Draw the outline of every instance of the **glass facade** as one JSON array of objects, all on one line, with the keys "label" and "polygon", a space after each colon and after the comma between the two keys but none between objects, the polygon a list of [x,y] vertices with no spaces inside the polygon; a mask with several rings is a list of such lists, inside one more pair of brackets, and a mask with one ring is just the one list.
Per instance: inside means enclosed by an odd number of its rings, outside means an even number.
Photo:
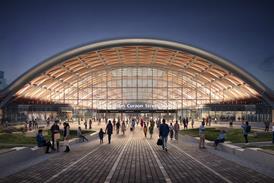
[{"label": "glass facade", "polygon": [[116,47],[93,51],[69,59],[58,65],[54,66],[32,80],[17,92],[15,99],[23,99],[43,101],[59,104],[68,104],[77,109],[105,110],[126,108],[130,104],[137,104],[147,106],[144,108],[172,110],[201,108],[206,104],[216,104],[224,102],[251,99],[259,99],[259,94],[247,84],[233,74],[203,58],[186,52],[164,48],[144,46],[127,46],[123,47]]},{"label": "glass facade", "polygon": [[142,67],[127,67],[106,71],[101,71],[95,75],[97,77],[96,83],[93,79],[92,73],[83,81],[81,86],[75,84],[76,89],[66,88],[64,86],[64,92],[60,94],[58,93],[50,96],[53,102],[60,103],[64,102],[69,103],[86,108],[101,109],[119,109],[128,104],[146,104],[146,106],[157,109],[180,109],[186,107],[200,107],[204,104],[221,102],[224,99],[214,94],[208,86],[201,86],[201,84],[195,81],[183,82],[179,76],[184,74],[168,70],[162,70],[158,68]]}]

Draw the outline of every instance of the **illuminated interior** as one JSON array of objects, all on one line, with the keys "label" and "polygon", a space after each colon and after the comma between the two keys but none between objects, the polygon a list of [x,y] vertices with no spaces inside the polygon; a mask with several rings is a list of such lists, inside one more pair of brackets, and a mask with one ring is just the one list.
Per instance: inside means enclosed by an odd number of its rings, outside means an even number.
[{"label": "illuminated interior", "polygon": [[147,104],[159,109],[176,109],[201,107],[205,104],[216,104],[228,101],[235,101],[260,98],[260,94],[250,86],[232,73],[204,58],[183,51],[154,46],[138,46],[118,46],[90,51],[67,60],[49,69],[30,81],[16,93],[16,98],[46,101],[54,103],[60,103],[71,104],[71,106],[95,109],[118,109],[127,104],[134,103]]}]

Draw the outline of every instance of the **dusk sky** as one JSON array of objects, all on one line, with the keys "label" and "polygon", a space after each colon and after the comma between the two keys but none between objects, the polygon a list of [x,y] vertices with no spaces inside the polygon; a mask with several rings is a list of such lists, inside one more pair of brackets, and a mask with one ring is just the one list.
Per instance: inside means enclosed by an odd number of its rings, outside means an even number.
[{"label": "dusk sky", "polygon": [[111,39],[136,37],[157,38],[185,43],[208,51],[225,58],[245,69],[264,83],[274,90],[274,0],[248,0],[244,1],[236,0],[205,0],[173,1],[169,0],[161,1],[131,1],[103,0],[99,1],[77,0],[51,0],[37,0],[33,1],[29,0],[2,0],[0,8],[0,70],[3,70],[9,83],[32,67],[45,59],[65,50],[87,43]]}]

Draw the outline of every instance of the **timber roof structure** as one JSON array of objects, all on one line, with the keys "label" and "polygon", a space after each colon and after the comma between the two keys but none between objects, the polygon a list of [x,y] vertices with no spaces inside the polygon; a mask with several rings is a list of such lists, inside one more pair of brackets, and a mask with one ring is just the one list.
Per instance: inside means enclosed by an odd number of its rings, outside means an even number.
[{"label": "timber roof structure", "polygon": [[228,61],[205,51],[186,45],[179,43],[167,41],[151,39],[121,39],[90,44],[73,49],[54,56],[29,70],[10,85],[2,93],[4,99],[1,104],[2,107],[11,101],[21,99],[38,100],[56,103],[66,103],[75,106],[83,106],[88,108],[101,109],[114,109],[126,103],[145,103],[158,106],[165,108],[176,109],[186,107],[197,107],[205,104],[247,100],[264,100],[270,104],[273,99],[273,93],[263,84],[244,70],[232,64]]}]

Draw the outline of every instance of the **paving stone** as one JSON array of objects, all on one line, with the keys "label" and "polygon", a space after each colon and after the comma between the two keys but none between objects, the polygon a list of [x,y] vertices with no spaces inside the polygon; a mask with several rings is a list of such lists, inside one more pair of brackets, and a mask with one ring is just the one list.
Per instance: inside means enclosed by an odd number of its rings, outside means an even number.
[{"label": "paving stone", "polygon": [[[62,182],[62,183],[79,182],[83,183],[88,182],[105,182],[105,181],[121,153],[121,158],[111,178],[110,182],[117,182],[121,183],[128,182],[165,182],[165,178],[153,154],[153,150],[172,182],[213,182],[225,182],[222,178],[200,164],[185,154],[186,152],[205,165],[232,182],[274,182],[274,180],[253,170],[239,165],[210,153],[209,151],[198,149],[197,145],[186,143],[181,139],[178,143],[168,141],[182,150],[182,152],[173,146],[169,146],[168,152],[163,151],[162,148],[156,145],[156,134],[154,139],[146,139],[141,130],[137,128],[135,133],[127,132],[125,136],[119,135],[113,135],[113,139],[111,144],[106,144],[100,145],[98,140],[83,144],[72,149],[70,153],[64,153],[60,152],[60,155],[52,157],[47,160],[32,166],[10,176],[0,179],[0,182],[23,183],[38,183],[50,180],[55,183]],[[57,174],[56,178],[52,179],[50,178]],[[80,160],[84,155],[86,157]],[[151,145],[151,149],[148,143]]]}]

